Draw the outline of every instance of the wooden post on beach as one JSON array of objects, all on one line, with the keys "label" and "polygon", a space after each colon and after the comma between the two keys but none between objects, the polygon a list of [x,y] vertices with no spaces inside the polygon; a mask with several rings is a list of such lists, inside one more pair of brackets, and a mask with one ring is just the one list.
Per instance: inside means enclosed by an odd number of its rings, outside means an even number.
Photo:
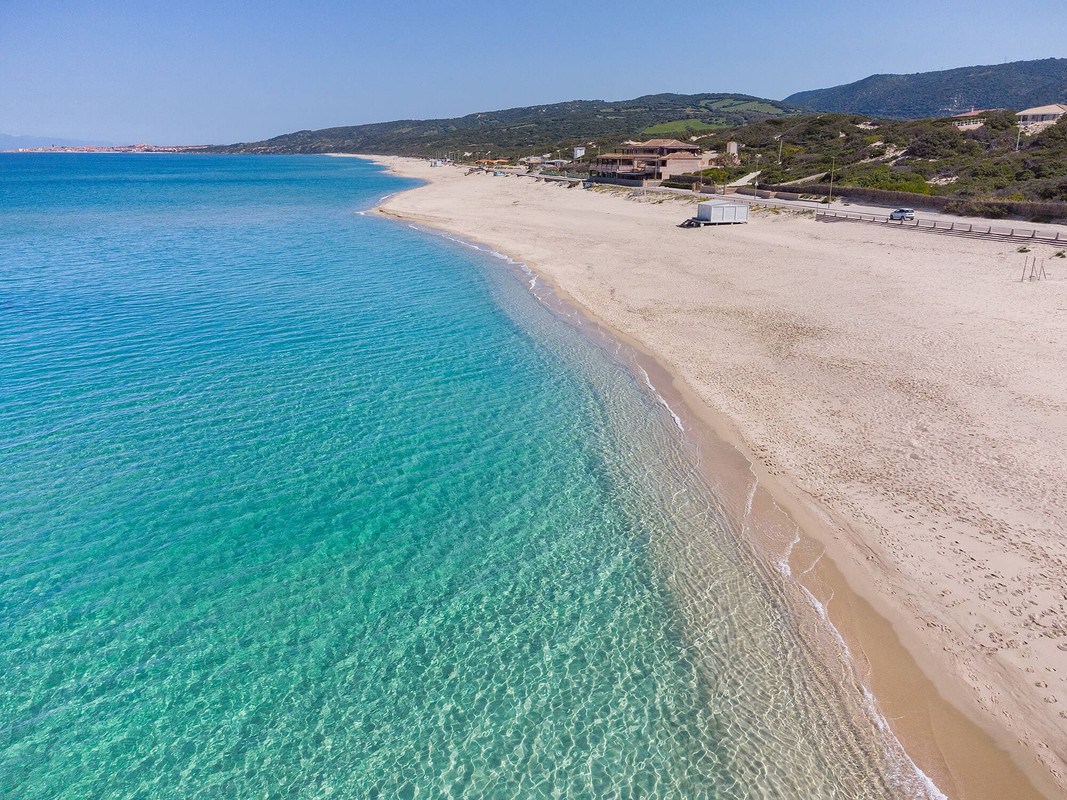
[{"label": "wooden post on beach", "polygon": [[1037,281],[1047,279],[1047,275],[1044,268],[1045,264],[1044,258],[1039,264],[1036,255],[1031,262],[1029,255],[1025,257],[1023,275],[1020,281]]}]

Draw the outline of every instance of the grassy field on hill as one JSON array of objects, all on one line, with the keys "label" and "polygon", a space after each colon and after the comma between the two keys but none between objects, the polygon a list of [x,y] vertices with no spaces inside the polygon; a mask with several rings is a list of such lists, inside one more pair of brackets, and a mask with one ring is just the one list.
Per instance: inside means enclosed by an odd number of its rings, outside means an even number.
[{"label": "grassy field on hill", "polygon": [[671,121],[648,127],[642,132],[642,136],[653,137],[664,137],[679,138],[684,140],[688,139],[695,134],[699,134],[714,130],[730,127],[723,124],[711,124],[698,119],[684,119]]}]

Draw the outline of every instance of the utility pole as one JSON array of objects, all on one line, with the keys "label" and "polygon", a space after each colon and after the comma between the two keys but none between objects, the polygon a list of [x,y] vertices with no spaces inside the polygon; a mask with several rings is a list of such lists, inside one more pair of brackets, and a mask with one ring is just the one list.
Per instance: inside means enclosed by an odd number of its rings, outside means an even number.
[{"label": "utility pole", "polygon": [[1017,133],[1017,141],[1015,149],[1016,153],[1019,151],[1021,136],[1022,127],[1021,123],[1017,123],[1018,130]]},{"label": "utility pole", "polygon": [[834,175],[835,165],[835,157],[832,157],[831,182],[830,183],[829,204],[832,204],[832,195]]},{"label": "utility pole", "polygon": [[784,135],[779,137],[780,147],[779,145],[778,164],[780,166],[782,162],[782,151],[784,139]]}]

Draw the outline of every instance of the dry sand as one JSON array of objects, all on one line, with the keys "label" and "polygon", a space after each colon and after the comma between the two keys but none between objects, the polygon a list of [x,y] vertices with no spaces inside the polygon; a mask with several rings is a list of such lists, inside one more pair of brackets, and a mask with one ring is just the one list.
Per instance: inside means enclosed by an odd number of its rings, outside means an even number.
[{"label": "dry sand", "polygon": [[776,500],[810,537],[791,554],[794,575],[816,564],[806,577],[845,632],[893,726],[909,752],[951,797],[1033,797],[1012,760],[1047,797],[1067,796],[1067,259],[1054,258],[1056,248],[1036,244],[1031,254],[1047,259],[1048,281],[1020,282],[1024,255],[1011,245],[854,223],[816,222],[809,214],[756,212],[748,225],[687,230],[675,226],[695,211],[689,200],[637,197],[625,190],[567,188],[522,177],[465,176],[461,169],[411,160],[379,158],[399,173],[431,182],[387,201],[384,213],[454,232],[522,260],[578,306],[652,355],[674,377],[676,390],[750,460]]}]

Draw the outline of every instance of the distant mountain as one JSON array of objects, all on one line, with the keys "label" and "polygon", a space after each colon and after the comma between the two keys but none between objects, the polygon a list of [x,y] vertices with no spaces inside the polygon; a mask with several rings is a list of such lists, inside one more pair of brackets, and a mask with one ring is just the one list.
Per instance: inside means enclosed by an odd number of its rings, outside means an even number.
[{"label": "distant mountain", "polygon": [[72,140],[33,136],[19,136],[4,134],[0,134],[0,150],[15,150],[21,148],[38,148],[55,146],[60,147],[109,146],[113,144],[109,142]]},{"label": "distant mountain", "polygon": [[624,101],[577,101],[478,113],[452,119],[406,120],[292,133],[264,141],[213,148],[216,152],[253,153],[316,153],[339,152],[381,154],[427,155],[452,151],[502,155],[546,151],[573,143],[597,141],[611,142],[640,135],[688,137],[692,133],[730,127],[797,112],[783,102],[736,94],[657,94]]},{"label": "distant mountain", "polygon": [[998,65],[974,66],[941,71],[900,75],[874,75],[854,83],[825,89],[800,92],[785,98],[784,103],[816,111],[860,114],[877,118],[910,119],[951,116],[971,109],[1000,108],[1020,109],[1054,103],[1067,103],[1067,59],[1050,59],[1021,61]]}]

